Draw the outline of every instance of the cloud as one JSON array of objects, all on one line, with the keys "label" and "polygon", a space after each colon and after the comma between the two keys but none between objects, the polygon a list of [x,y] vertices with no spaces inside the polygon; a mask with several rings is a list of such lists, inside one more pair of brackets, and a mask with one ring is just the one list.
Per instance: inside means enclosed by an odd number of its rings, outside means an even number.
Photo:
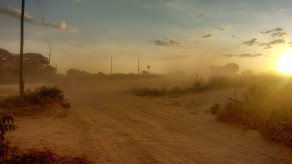
[{"label": "cloud", "polygon": [[[21,16],[21,10],[10,7],[0,7],[0,14],[2,14],[10,16],[16,18],[20,18]],[[29,14],[25,13],[24,15],[24,19],[25,21],[33,23],[36,20],[33,20],[31,16]]]},{"label": "cloud", "polygon": [[229,54],[223,55],[221,56],[228,57],[239,57],[244,58],[249,57],[250,58],[262,56],[264,54],[256,54],[244,53],[239,55],[235,55]]},{"label": "cloud", "polygon": [[242,44],[248,46],[253,46],[256,42],[256,40],[258,39],[254,38],[248,41],[246,41],[240,44]]},{"label": "cloud", "polygon": [[288,35],[286,32],[275,32],[277,33],[272,33],[271,36],[274,37],[282,37]]},{"label": "cloud", "polygon": [[204,16],[204,14],[200,14],[196,17],[200,17],[199,18]]},{"label": "cloud", "polygon": [[220,26],[216,28],[218,28],[218,31],[222,32],[227,30],[228,29],[224,26]]},{"label": "cloud", "polygon": [[263,32],[262,30],[260,33],[265,34],[271,33],[272,32],[276,32],[283,31],[283,29],[281,28],[277,28]]},{"label": "cloud", "polygon": [[240,54],[239,57],[258,57],[264,55],[262,54],[255,54],[243,53],[245,54]]},{"label": "cloud", "polygon": [[[69,32],[75,32],[78,30],[76,29],[67,28],[66,23],[64,22],[59,23],[59,24],[46,20],[41,21],[41,22],[32,18],[28,13],[24,13],[24,21],[35,24],[40,25],[47,27],[50,27],[58,29]],[[21,10],[15,8],[9,7],[0,7],[0,14],[6,15],[19,19],[21,16]]]},{"label": "cloud", "polygon": [[227,29],[224,28],[220,28],[219,31],[225,31]]},{"label": "cloud", "polygon": [[64,22],[64,21],[59,24],[57,24],[53,22],[51,22],[47,20],[43,20],[43,21],[37,24],[45,26],[48,27],[50,27],[58,29],[69,32],[75,32],[78,30],[76,29],[71,29],[66,27],[66,22]]},{"label": "cloud", "polygon": [[180,44],[181,43],[174,38],[166,38],[163,40],[156,40],[152,41],[156,44],[154,45],[165,46],[176,46]]},{"label": "cloud", "polygon": [[268,49],[272,48],[272,46],[268,46],[270,45],[267,46],[263,49]]},{"label": "cloud", "polygon": [[277,39],[272,41],[271,42],[265,43],[260,44],[260,46],[267,46],[263,49],[267,49],[272,48],[272,45],[279,44],[285,44],[285,40],[281,39]]},{"label": "cloud", "polygon": [[281,28],[277,28],[270,30],[263,32],[263,31],[259,33],[266,34],[270,34],[271,32],[271,36],[274,38],[275,37],[280,37],[280,38],[284,36],[289,35]]},{"label": "cloud", "polygon": [[212,36],[212,34],[210,34],[202,36],[202,38],[211,38]]}]

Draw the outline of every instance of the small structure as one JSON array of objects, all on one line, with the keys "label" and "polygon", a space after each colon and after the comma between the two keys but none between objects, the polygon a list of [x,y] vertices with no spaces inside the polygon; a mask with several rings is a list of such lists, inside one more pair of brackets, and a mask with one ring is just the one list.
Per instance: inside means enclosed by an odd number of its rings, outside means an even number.
[{"label": "small structure", "polygon": [[232,76],[236,75],[239,70],[239,66],[235,63],[228,63],[224,66],[210,66],[209,68],[211,72],[212,76],[212,78],[218,76]]},{"label": "small structure", "polygon": [[144,70],[143,72],[142,70],[142,75],[148,75],[150,73],[148,71]]}]

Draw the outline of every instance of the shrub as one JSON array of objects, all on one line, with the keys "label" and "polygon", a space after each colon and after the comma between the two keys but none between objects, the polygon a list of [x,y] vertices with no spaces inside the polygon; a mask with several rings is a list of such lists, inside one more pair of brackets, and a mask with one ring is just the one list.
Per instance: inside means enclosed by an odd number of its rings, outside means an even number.
[{"label": "shrub", "polygon": [[5,140],[5,134],[10,131],[14,131],[16,128],[16,126],[14,124],[14,118],[11,114],[7,113],[0,113],[0,156],[3,156],[7,154],[9,150],[9,142]]},{"label": "shrub", "polygon": [[243,125],[249,128],[255,129],[261,132],[263,136],[269,139],[280,142],[292,147],[292,112],[291,93],[287,93],[283,91],[277,90],[269,90],[264,87],[255,85],[248,89],[243,100],[237,100],[229,99],[229,100],[224,108],[218,112],[217,120],[225,122],[235,123]]},{"label": "shrub", "polygon": [[18,150],[5,156],[0,158],[0,162],[2,163],[11,164],[21,163],[22,164],[37,164],[41,163],[52,164],[86,164],[90,163],[88,159],[85,156],[79,157],[63,156],[58,154],[55,152],[47,148],[45,148],[42,150],[31,149],[25,152],[22,152]]},{"label": "shrub", "polygon": [[169,94],[174,95],[182,94],[184,92],[178,87],[173,87],[169,92]]},{"label": "shrub", "polygon": [[136,88],[132,89],[132,93],[137,96],[148,96],[157,97],[169,95],[170,96],[174,96],[184,93],[184,91],[183,91],[178,87],[173,87],[172,89],[168,90],[164,88],[160,89],[156,89],[142,88]]},{"label": "shrub", "polygon": [[195,88],[200,88],[202,84],[202,79],[203,78],[199,77],[198,73],[196,73],[192,83],[192,87]]},{"label": "shrub", "polygon": [[235,87],[237,83],[237,80],[239,79],[229,77],[221,76],[217,76],[219,77],[215,77],[211,79],[210,79],[207,85],[208,88],[228,88]]},{"label": "shrub", "polygon": [[143,88],[141,89],[135,88],[133,89],[132,90],[133,94],[137,96],[152,96],[156,97],[163,96],[167,94],[167,91],[164,89],[158,90],[160,89],[155,89]]},{"label": "shrub", "polygon": [[[60,105],[65,108],[70,108],[70,104],[67,102],[66,101],[64,97],[63,91],[56,87],[50,87],[42,86],[44,87],[37,88],[35,91],[27,90],[24,95],[24,102],[25,102],[24,106],[37,105],[44,105],[49,104],[56,103]],[[20,98],[17,94],[17,96],[10,96],[6,98],[0,102],[0,107],[7,109],[15,108],[20,107]]]},{"label": "shrub", "polygon": [[212,114],[217,114],[221,108],[221,105],[217,103],[214,104],[214,105],[210,107],[210,110]]},{"label": "shrub", "polygon": [[243,87],[247,87],[248,85],[248,84],[245,80],[238,78],[240,77],[233,76],[235,77],[216,76],[211,78],[203,84],[202,79],[197,76],[195,77],[193,81],[191,86],[187,88],[186,87],[186,91],[196,92],[209,90],[222,89],[232,88]]}]

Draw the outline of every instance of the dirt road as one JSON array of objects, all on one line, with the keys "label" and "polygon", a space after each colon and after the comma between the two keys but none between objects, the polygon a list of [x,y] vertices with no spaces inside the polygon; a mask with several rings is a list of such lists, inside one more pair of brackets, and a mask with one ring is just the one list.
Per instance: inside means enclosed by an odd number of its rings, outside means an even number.
[{"label": "dirt road", "polygon": [[232,96],[234,90],[227,90],[203,92],[192,94],[188,94],[177,97],[137,97],[123,91],[128,88],[117,89],[103,86],[88,87],[83,87],[76,85],[64,84],[60,86],[65,90],[67,98],[70,100],[72,108],[68,111],[46,112],[29,117],[17,117],[16,122],[19,127],[15,132],[11,134],[11,141],[22,148],[37,147],[48,147],[56,149],[59,152],[72,155],[86,153],[95,163],[250,163],[292,163],[292,149],[276,143],[265,141],[258,132],[220,123],[215,120],[214,116],[208,113],[209,107],[216,102],[224,103],[227,98]]}]

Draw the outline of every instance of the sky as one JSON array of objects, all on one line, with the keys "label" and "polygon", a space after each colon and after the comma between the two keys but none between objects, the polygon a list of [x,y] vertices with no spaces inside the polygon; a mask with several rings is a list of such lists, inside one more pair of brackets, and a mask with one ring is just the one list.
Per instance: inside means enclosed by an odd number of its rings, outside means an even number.
[{"label": "sky", "polygon": [[[99,72],[110,73],[110,58],[113,57],[113,72],[128,73],[137,73],[137,60],[140,59],[140,70],[146,70],[147,65],[150,65],[150,72],[157,73],[167,73],[179,70],[192,74],[196,72],[207,73],[209,66],[222,66],[228,63],[238,63],[240,71],[251,70],[258,72],[275,71],[276,62],[281,55],[290,50],[292,40],[290,36],[292,32],[292,0],[286,0],[150,0],[39,0],[26,0],[25,17],[25,35],[24,52],[30,52],[41,53],[47,57],[49,53],[49,46],[53,47],[51,63],[58,66],[58,72],[64,73],[70,68],[79,69],[94,73]],[[20,13],[21,0],[0,0],[0,47],[14,53],[19,53]]]}]

